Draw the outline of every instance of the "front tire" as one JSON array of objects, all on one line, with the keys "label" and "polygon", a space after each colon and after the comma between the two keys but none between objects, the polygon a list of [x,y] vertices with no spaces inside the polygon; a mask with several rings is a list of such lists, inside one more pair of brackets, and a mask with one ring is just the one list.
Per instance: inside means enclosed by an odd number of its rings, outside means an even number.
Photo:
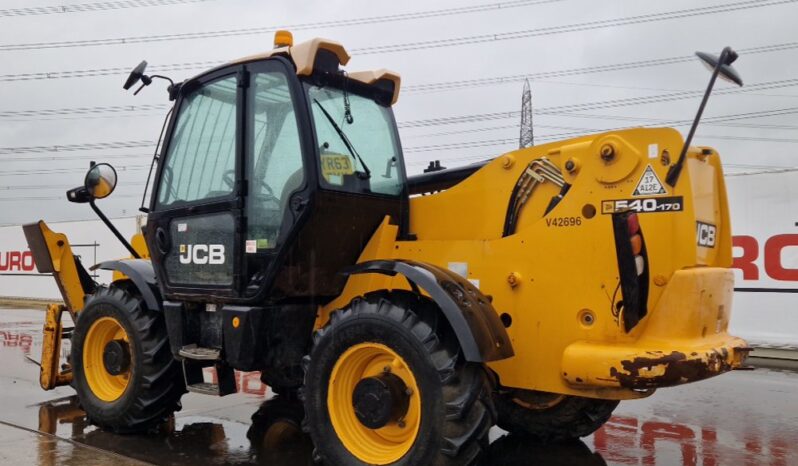
[{"label": "front tire", "polygon": [[494,400],[498,413],[498,426],[512,434],[520,435],[540,443],[549,443],[569,441],[592,434],[608,421],[613,411],[620,402],[616,400],[604,400],[523,390],[509,390],[496,393]]},{"label": "front tire", "polygon": [[74,369],[74,384],[80,403],[90,420],[101,427],[119,433],[144,432],[159,425],[180,408],[180,398],[186,391],[179,365],[171,353],[163,317],[160,313],[146,310],[142,298],[118,284],[109,287],[99,287],[95,293],[87,299],[84,309],[79,313],[73,333],[71,359]]},{"label": "front tire", "polygon": [[328,324],[314,335],[314,345],[310,356],[305,361],[307,366],[303,394],[306,415],[305,426],[313,439],[318,459],[337,465],[469,465],[480,456],[487,444],[489,430],[495,421],[495,413],[490,396],[490,384],[482,364],[465,362],[456,339],[432,302],[409,292],[376,292],[353,300],[347,308],[333,313]]}]

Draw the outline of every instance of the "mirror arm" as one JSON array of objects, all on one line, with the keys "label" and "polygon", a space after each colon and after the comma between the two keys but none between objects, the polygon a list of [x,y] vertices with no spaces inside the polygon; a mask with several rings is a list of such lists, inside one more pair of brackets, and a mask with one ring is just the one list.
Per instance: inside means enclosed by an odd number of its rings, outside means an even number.
[{"label": "mirror arm", "polygon": [[89,203],[91,207],[98,216],[103,222],[111,231],[116,237],[125,247],[131,254],[135,258],[140,259],[141,257],[138,253],[132,246],[121,234],[105,215],[102,212],[96,205],[95,200],[91,199]]},{"label": "mirror arm", "polygon": [[722,67],[726,62],[732,49],[729,47],[725,47],[722,52],[714,69],[696,116],[683,146],[679,157],[676,163],[669,168],[666,178],[666,183],[672,187],[677,183],[688,151],[694,135],[701,118],[709,97]]}]

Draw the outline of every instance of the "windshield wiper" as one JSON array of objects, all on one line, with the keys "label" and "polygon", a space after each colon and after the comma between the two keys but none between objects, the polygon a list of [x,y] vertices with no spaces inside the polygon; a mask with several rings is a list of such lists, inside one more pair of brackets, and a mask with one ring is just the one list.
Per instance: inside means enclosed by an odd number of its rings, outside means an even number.
[{"label": "windshield wiper", "polygon": [[359,161],[365,172],[363,178],[368,179],[371,177],[369,169],[346,135],[333,118],[317,99],[313,100],[321,110],[327,119],[333,127],[341,139],[352,156],[354,158]]}]

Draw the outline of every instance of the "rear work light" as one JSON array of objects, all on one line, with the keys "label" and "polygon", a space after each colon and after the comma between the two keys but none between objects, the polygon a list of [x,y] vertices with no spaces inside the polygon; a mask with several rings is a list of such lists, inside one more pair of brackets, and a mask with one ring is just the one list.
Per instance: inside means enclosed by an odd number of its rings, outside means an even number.
[{"label": "rear work light", "polygon": [[630,331],[647,313],[648,280],[649,276],[644,239],[637,214],[633,212],[614,213],[612,218],[619,273],[619,286],[621,293],[621,300],[613,304],[616,315],[621,316],[626,332]]}]

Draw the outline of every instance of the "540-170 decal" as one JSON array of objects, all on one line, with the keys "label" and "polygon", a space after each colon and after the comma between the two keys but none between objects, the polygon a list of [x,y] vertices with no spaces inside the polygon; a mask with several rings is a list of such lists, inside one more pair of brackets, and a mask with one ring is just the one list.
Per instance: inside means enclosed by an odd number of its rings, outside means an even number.
[{"label": "540-170 decal", "polygon": [[602,214],[610,214],[623,211],[633,211],[641,213],[669,212],[682,211],[684,205],[682,196],[672,196],[668,197],[654,197],[630,199],[608,200],[603,200],[601,204],[602,206]]}]

